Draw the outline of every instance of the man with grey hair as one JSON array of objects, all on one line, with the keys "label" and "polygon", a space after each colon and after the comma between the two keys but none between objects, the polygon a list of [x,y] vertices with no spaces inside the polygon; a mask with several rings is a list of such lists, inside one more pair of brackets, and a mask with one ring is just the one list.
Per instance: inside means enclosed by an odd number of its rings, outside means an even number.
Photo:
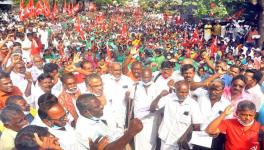
[{"label": "man with grey hair", "polygon": [[150,109],[153,110],[164,108],[164,115],[163,119],[159,128],[159,136],[161,140],[161,150],[177,149],[181,148],[177,141],[188,131],[189,127],[193,127],[193,130],[200,130],[200,125],[202,122],[201,113],[199,108],[199,104],[193,99],[189,95],[190,87],[189,82],[184,80],[179,80],[174,85],[175,91],[166,96],[161,94],[159,96],[163,98],[158,98],[152,102]]},{"label": "man with grey hair", "polygon": [[[207,133],[211,135],[217,135],[221,133],[225,134],[226,138],[225,145],[225,149],[228,150],[253,150],[262,149],[259,147],[263,147],[263,143],[259,141],[263,141],[263,137],[261,137],[259,133],[260,133],[261,129],[263,133],[263,126],[261,126],[256,120],[255,122],[256,111],[256,107],[254,103],[248,100],[244,100],[244,101],[239,102],[237,106],[236,111],[237,118],[223,120],[232,113],[234,109],[232,105],[227,106],[223,113],[211,122],[208,126],[206,130]],[[240,143],[238,144],[233,144],[235,143]]]},{"label": "man with grey hair", "polygon": [[91,148],[88,141],[87,143],[87,139],[89,139],[91,144],[91,142],[99,142],[106,138],[108,139],[108,141],[105,146],[104,150],[121,150],[132,140],[134,136],[142,130],[143,126],[140,120],[136,119],[131,120],[127,131],[122,135],[122,132],[117,131],[112,129],[106,124],[104,122],[101,118],[103,115],[103,110],[104,108],[96,96],[92,94],[84,94],[79,96],[76,102],[77,107],[80,113],[76,126],[76,131],[78,140],[82,146],[86,148],[91,149]]},{"label": "man with grey hair", "polygon": [[128,77],[122,74],[122,67],[121,63],[117,62],[112,62],[114,63],[111,63],[109,68],[110,73],[102,76],[102,79],[104,87],[104,91],[107,101],[104,112],[106,112],[104,116],[107,121],[108,119],[109,125],[113,128],[119,128],[123,130],[125,126],[126,112],[126,105],[125,96],[128,91],[132,88],[134,82]]},{"label": "man with grey hair", "polygon": [[0,116],[5,128],[0,138],[0,150],[7,150],[15,148],[14,141],[18,131],[27,125],[28,125],[28,121],[25,116],[23,112],[20,108],[20,107],[13,105],[9,105],[11,106],[6,106],[2,111]]}]

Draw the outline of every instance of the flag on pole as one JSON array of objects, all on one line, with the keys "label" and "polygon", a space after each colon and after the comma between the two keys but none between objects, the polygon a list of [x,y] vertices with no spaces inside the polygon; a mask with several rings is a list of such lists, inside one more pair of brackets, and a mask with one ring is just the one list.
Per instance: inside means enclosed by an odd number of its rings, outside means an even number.
[{"label": "flag on pole", "polygon": [[49,2],[50,1],[46,0],[44,2],[44,16],[48,18],[50,18],[51,13],[50,8]]},{"label": "flag on pole", "polygon": [[26,16],[25,12],[24,1],[22,0],[20,0],[20,4],[19,13],[19,17],[22,22],[25,18],[25,14]]},{"label": "flag on pole", "polygon": [[36,3],[36,8],[35,12],[36,10],[36,15],[38,16],[42,14],[43,14],[44,9],[44,5],[42,0],[38,0],[37,5]]},{"label": "flag on pole", "polygon": [[123,24],[121,31],[121,36],[123,37],[127,37],[128,35],[128,29],[126,24]]},{"label": "flag on pole", "polygon": [[74,14],[78,12],[79,10],[79,3],[77,3],[73,8],[73,12]]},{"label": "flag on pole", "polygon": [[30,17],[34,17],[35,16],[35,12],[34,1],[33,0],[29,0],[28,4],[27,5],[27,9],[29,14],[27,15]]},{"label": "flag on pole", "polygon": [[64,2],[63,13],[67,13],[67,5],[66,0],[64,0]]},{"label": "flag on pole", "polygon": [[40,51],[37,43],[33,38],[31,45],[31,55],[36,55],[40,54]]},{"label": "flag on pole", "polygon": [[58,8],[55,0],[53,8],[52,18],[55,19],[57,14],[58,14]]},{"label": "flag on pole", "polygon": [[211,45],[210,48],[210,52],[211,56],[214,56],[217,51],[217,35],[213,40]]},{"label": "flag on pole", "polygon": [[199,35],[198,28],[196,28],[193,33],[191,40],[191,41],[193,44],[197,44],[198,43]]},{"label": "flag on pole", "polygon": [[74,24],[77,32],[79,33],[83,41],[85,39],[84,32],[81,27],[81,25],[80,18],[78,17],[76,17],[75,24]]}]

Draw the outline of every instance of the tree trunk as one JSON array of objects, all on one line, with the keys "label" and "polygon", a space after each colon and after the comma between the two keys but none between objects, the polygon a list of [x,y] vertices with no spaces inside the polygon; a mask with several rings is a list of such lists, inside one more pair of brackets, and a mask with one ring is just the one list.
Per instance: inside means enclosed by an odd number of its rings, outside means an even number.
[{"label": "tree trunk", "polygon": [[259,13],[259,29],[260,39],[258,41],[258,46],[261,50],[262,49],[264,37],[264,10],[263,12],[264,4],[264,0],[259,0],[259,3],[261,7],[261,11]]}]

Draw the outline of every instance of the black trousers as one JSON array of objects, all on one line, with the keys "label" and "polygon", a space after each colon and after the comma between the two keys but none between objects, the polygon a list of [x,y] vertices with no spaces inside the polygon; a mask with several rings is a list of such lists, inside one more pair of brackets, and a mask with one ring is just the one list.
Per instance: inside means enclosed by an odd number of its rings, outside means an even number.
[{"label": "black trousers", "polygon": [[200,146],[194,145],[193,150],[224,150],[225,136],[224,134],[219,134],[218,137],[213,139],[211,148],[202,147]]}]

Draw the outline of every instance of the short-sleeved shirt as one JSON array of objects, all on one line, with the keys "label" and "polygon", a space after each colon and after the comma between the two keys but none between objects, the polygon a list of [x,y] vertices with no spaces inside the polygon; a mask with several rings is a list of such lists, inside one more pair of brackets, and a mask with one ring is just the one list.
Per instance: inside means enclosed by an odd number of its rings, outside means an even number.
[{"label": "short-sleeved shirt", "polygon": [[192,98],[188,97],[181,103],[179,103],[179,100],[175,93],[172,93],[161,99],[160,100],[158,106],[160,108],[164,107],[164,116],[161,124],[159,128],[159,136],[166,144],[171,145],[177,145],[177,140],[181,137],[191,124],[201,124],[202,122],[202,116],[200,111],[199,104],[194,100]]},{"label": "short-sleeved shirt", "polygon": [[[228,119],[222,121],[218,128],[219,128],[220,132],[226,135],[225,149],[228,150],[259,150],[260,148],[258,140],[258,134],[260,127],[260,123],[259,123],[255,121],[252,126],[251,128],[246,131],[243,131],[243,125],[240,124],[237,119]],[[262,127],[261,127],[263,131],[264,128]]]}]

